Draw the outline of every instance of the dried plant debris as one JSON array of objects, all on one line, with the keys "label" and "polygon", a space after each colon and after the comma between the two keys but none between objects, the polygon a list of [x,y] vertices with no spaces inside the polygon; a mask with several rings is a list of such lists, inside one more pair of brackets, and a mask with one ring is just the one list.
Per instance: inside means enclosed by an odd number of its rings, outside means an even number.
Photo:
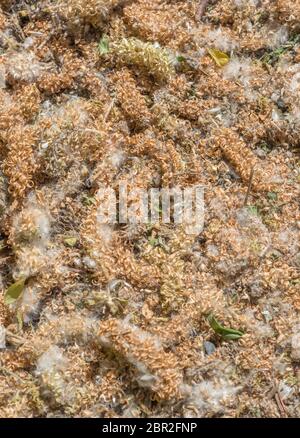
[{"label": "dried plant debris", "polygon": [[[0,2],[0,405],[0,417],[282,417],[299,417],[300,365],[300,166],[300,3],[290,0],[224,0],[214,1],[184,0],[46,0],[41,2],[8,0]],[[130,192],[130,205],[135,203],[134,189],[204,187],[205,218],[203,231],[191,234],[179,223],[110,223],[100,218],[101,190],[106,185],[116,191],[123,183]],[[158,203],[157,218],[163,215]]]}]

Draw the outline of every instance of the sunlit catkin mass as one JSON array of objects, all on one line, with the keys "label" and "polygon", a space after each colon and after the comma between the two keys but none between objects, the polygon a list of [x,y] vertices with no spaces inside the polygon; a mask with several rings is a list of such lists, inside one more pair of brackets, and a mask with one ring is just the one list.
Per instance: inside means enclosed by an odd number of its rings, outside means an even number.
[{"label": "sunlit catkin mass", "polygon": [[[114,418],[187,417],[300,417],[300,54],[300,0],[0,0],[0,417],[97,417]],[[192,234],[179,222],[102,222],[99,213],[103,200],[99,194],[104,186],[117,192],[122,184],[128,191],[202,186],[204,193],[204,229]]]}]

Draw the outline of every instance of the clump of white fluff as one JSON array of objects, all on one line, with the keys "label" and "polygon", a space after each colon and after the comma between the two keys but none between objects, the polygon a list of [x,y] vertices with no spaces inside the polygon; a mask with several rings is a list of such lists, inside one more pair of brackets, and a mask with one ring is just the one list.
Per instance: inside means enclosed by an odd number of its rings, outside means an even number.
[{"label": "clump of white fluff", "polygon": [[19,82],[33,83],[39,76],[42,72],[42,67],[40,63],[34,54],[26,51],[22,52],[9,53],[5,59],[6,75],[6,79],[8,83]]},{"label": "clump of white fluff", "polygon": [[98,235],[105,244],[109,244],[111,242],[113,235],[113,226],[109,224],[107,224],[99,223],[97,226],[97,233]]},{"label": "clump of white fluff", "polygon": [[5,76],[5,67],[4,65],[0,65],[0,89],[4,89],[6,87]]},{"label": "clump of white fluff", "polygon": [[24,278],[28,278],[36,275],[42,270],[46,267],[49,262],[47,254],[47,250],[42,247],[34,246],[25,246],[17,251],[16,263],[13,270],[13,275],[14,279]]},{"label": "clump of white fluff", "polygon": [[116,220],[116,198],[114,190],[108,190],[104,189],[99,189],[96,196],[99,202],[99,205],[97,211],[97,223],[96,228],[97,234],[104,244],[109,244],[112,239],[113,235],[113,225]]},{"label": "clump of white fluff", "polygon": [[27,278],[38,273],[42,269],[54,258],[48,249],[51,229],[50,215],[46,209],[39,206],[33,196],[29,195],[26,206],[21,211],[15,218],[13,224],[11,238],[14,244],[16,252],[16,263],[14,277],[17,279],[22,277]]},{"label": "clump of white fluff", "polygon": [[290,90],[292,93],[299,92],[300,88],[300,71],[298,72],[297,72],[293,75],[291,80],[290,83],[290,87],[289,85]]},{"label": "clump of white fluff", "polygon": [[202,416],[218,414],[221,414],[224,410],[225,405],[233,402],[234,397],[240,389],[240,388],[233,385],[225,379],[219,379],[215,381],[210,380],[204,381],[191,387],[191,391],[188,400],[189,404],[193,405],[199,410],[199,414]]},{"label": "clump of white fluff", "polygon": [[21,309],[23,320],[25,323],[29,323],[34,315],[37,314],[39,308],[41,288],[40,287],[32,286],[26,286],[23,291],[22,295],[18,304],[20,311]]},{"label": "clump of white fluff", "polygon": [[196,46],[196,52],[200,58],[207,53],[207,48],[217,49],[227,53],[230,53],[235,50],[238,46],[238,42],[234,40],[225,32],[220,28],[213,30],[203,31],[202,27],[192,30],[193,38],[194,42]]},{"label": "clump of white fluff", "polygon": [[238,209],[236,212],[236,219],[239,226],[243,229],[249,229],[249,231],[254,230],[252,231],[256,230],[256,232],[260,234],[264,234],[268,233],[268,229],[267,228],[263,223],[260,217],[254,213],[253,213],[246,207],[245,207]]},{"label": "clump of white fluff", "polygon": [[288,118],[289,122],[295,125],[295,127],[300,127],[300,108],[296,107],[288,114],[287,120]]},{"label": "clump of white fluff", "polygon": [[36,371],[37,374],[42,374],[52,372],[63,371],[66,367],[69,361],[64,357],[63,352],[60,348],[55,345],[53,345],[48,348],[48,350],[42,354],[39,358],[37,362]]},{"label": "clump of white fluff", "polygon": [[[26,237],[26,241],[32,245],[40,247],[45,247],[48,242],[50,234],[50,216],[47,210],[37,205],[34,198],[29,194],[26,207],[15,217],[13,224],[14,235],[16,240],[20,240],[20,243],[22,243],[23,238]],[[28,226],[31,228],[28,231]]]},{"label": "clump of white fluff", "polygon": [[257,5],[259,2],[259,0],[234,0],[234,2],[237,8],[242,9],[248,6],[253,7],[257,6]]},{"label": "clump of white fluff", "polygon": [[111,154],[109,158],[112,167],[118,169],[123,163],[126,157],[125,153],[121,150],[119,149],[115,149]]},{"label": "clump of white fluff", "polygon": [[287,42],[288,38],[289,37],[287,28],[283,26],[281,26],[275,30],[270,30],[267,36],[268,46],[271,48],[276,48],[281,46]]},{"label": "clump of white fluff", "polygon": [[258,320],[255,316],[254,311],[250,309],[247,309],[245,313],[245,323],[248,328],[248,330],[252,332],[254,336],[255,336],[259,339],[264,338],[270,338],[274,336],[274,332],[271,326],[268,324]]},{"label": "clump of white fluff", "polygon": [[0,349],[5,349],[6,347],[6,331],[4,326],[0,325]]},{"label": "clump of white fluff", "polygon": [[64,355],[62,350],[54,344],[38,358],[36,369],[36,374],[39,378],[40,382],[40,391],[41,397],[54,407],[63,405],[64,406],[71,404],[74,400],[74,389],[72,384],[70,384],[66,378],[64,373],[69,363],[68,359]]},{"label": "clump of white fluff", "polygon": [[58,328],[57,332],[59,343],[66,345],[70,343],[83,344],[87,343],[89,339],[93,337],[94,333],[94,328],[97,322],[95,318],[85,317],[72,313],[67,316],[62,317],[57,320]]},{"label": "clump of white fluff", "polygon": [[229,38],[219,27],[217,30],[213,30],[208,32],[206,35],[206,45],[207,45],[225,52],[230,52],[235,49],[238,45],[238,43]]},{"label": "clump of white fluff", "polygon": [[300,331],[294,334],[291,339],[291,356],[294,361],[300,362]]},{"label": "clump of white fluff", "polygon": [[97,262],[95,260],[88,256],[84,256],[82,260],[83,264],[89,269],[92,270],[96,269],[97,265]]},{"label": "clump of white fluff", "polygon": [[[58,123],[58,124],[64,121],[68,124],[71,116],[73,125],[76,125],[77,130],[79,128],[85,129],[89,121],[89,115],[86,109],[85,103],[83,99],[77,96],[70,95],[67,103],[59,106],[52,107],[54,110],[54,115]],[[58,134],[60,131],[59,125],[57,126]]]},{"label": "clump of white fluff", "polygon": [[281,251],[281,252],[290,254],[292,256],[296,255],[299,250],[300,246],[299,239],[299,231],[295,228],[291,227],[290,227],[279,230],[278,235],[275,235],[274,240],[276,243],[276,248]]},{"label": "clump of white fluff", "polygon": [[245,86],[249,85],[249,82],[251,78],[251,60],[246,58],[240,59],[233,57],[230,61],[223,69],[223,75],[225,79],[238,81]]}]

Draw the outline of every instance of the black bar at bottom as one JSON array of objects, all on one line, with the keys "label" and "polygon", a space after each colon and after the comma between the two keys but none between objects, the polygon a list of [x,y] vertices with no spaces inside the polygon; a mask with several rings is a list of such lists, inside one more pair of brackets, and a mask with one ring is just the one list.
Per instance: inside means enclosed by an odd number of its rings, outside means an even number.
[{"label": "black bar at bottom", "polygon": [[218,433],[221,434],[230,433],[231,438],[235,434],[241,438],[241,434],[260,432],[283,432],[286,436],[288,433],[288,429],[295,431],[295,426],[299,425],[299,419],[222,419],[218,418],[214,419],[160,419],[123,419],[119,418],[113,419],[96,418],[86,419],[66,419],[54,418],[48,419],[38,418],[36,419],[0,419],[0,435],[5,432],[10,433],[21,432],[23,437],[26,432],[30,433],[32,438],[36,433],[41,438],[41,433],[44,435],[48,433],[58,432],[63,433],[79,433],[86,434],[91,432],[96,434],[120,433],[133,437],[148,433],[177,433],[199,434],[205,437],[206,434]]}]

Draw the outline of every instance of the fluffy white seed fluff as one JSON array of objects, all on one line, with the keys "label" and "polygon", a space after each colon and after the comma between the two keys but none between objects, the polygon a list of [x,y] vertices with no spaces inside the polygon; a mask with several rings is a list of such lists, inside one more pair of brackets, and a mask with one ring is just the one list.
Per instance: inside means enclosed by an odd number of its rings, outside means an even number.
[{"label": "fluffy white seed fluff", "polygon": [[48,260],[46,249],[36,246],[22,247],[18,252],[15,266],[13,270],[13,275],[14,279],[24,278],[28,278],[36,275],[43,269],[47,266]]},{"label": "fluffy white seed fluff", "polygon": [[26,323],[29,323],[34,315],[37,313],[40,301],[40,299],[39,288],[34,286],[27,286],[23,291],[20,301],[18,304],[23,317],[23,321]]},{"label": "fluffy white seed fluff", "polygon": [[19,81],[28,83],[32,83],[38,78],[42,71],[42,67],[34,54],[29,52],[20,52],[10,53],[5,60],[6,72],[6,79],[10,82],[15,81]]},{"label": "fluffy white seed fluff", "polygon": [[5,349],[6,347],[6,331],[4,327],[5,326],[0,325],[0,349]]},{"label": "fluffy white seed fluff", "polygon": [[251,77],[251,62],[249,59],[243,58],[245,59],[232,58],[228,64],[224,67],[223,71],[223,75],[225,79],[238,81],[245,86],[248,85]]},{"label": "fluffy white seed fluff", "polygon": [[255,336],[259,339],[264,338],[271,338],[274,336],[274,332],[271,326],[257,319],[253,311],[249,309],[250,310],[246,310],[245,315],[245,322],[248,328],[248,330],[252,332],[254,336]]},{"label": "fluffy white seed fluff", "polygon": [[64,357],[63,352],[60,348],[53,344],[50,348],[39,357],[36,368],[36,373],[39,374],[55,372],[64,370],[68,363],[68,360]]},{"label": "fluffy white seed fluff", "polygon": [[295,107],[289,114],[288,117],[289,122],[295,125],[295,126],[299,128],[300,126],[300,108],[296,106]]},{"label": "fluffy white seed fluff", "polygon": [[126,157],[125,153],[122,150],[116,149],[117,150],[113,151],[109,158],[111,164],[114,168],[118,169],[123,163]]},{"label": "fluffy white seed fluff", "polygon": [[283,26],[281,26],[275,30],[270,31],[267,37],[269,47],[272,48],[276,48],[281,46],[287,42],[288,38],[289,37],[287,28]]},{"label": "fluffy white seed fluff", "polygon": [[248,7],[246,6],[255,7],[259,2],[259,0],[234,0],[234,2],[237,8],[242,9]]},{"label": "fluffy white seed fluff", "polygon": [[290,90],[292,93],[299,92],[300,88],[300,72],[296,72],[292,77],[290,84]]},{"label": "fluffy white seed fluff", "polygon": [[29,197],[28,205],[14,220],[13,226],[18,234],[18,230],[22,228],[23,222],[25,220],[30,220],[33,225],[34,223],[35,232],[32,243],[41,247],[45,247],[47,245],[50,233],[50,217],[48,212],[44,209],[40,208],[30,201]]},{"label": "fluffy white seed fluff", "polygon": [[5,69],[4,65],[0,65],[0,89],[2,89],[6,87],[5,78]]},{"label": "fluffy white seed fluff", "polygon": [[216,381],[212,381],[208,380],[196,385],[191,388],[191,393],[189,399],[189,403],[193,405],[198,409],[201,416],[216,414],[221,414],[223,410],[223,405],[231,401],[239,390],[240,388],[232,385],[227,380],[221,379]]},{"label": "fluffy white seed fluff", "polygon": [[97,226],[97,234],[106,245],[109,244],[112,239],[113,235],[113,229],[112,225],[99,223]]},{"label": "fluffy white seed fluff", "polygon": [[235,49],[238,45],[237,42],[232,40],[219,28],[220,29],[209,31],[206,36],[206,43],[210,46],[225,52],[230,52]]},{"label": "fluffy white seed fluff", "polygon": [[294,334],[291,339],[291,356],[293,360],[300,362],[300,332],[298,332]]},{"label": "fluffy white seed fluff", "polygon": [[89,269],[93,270],[96,269],[97,265],[96,261],[91,258],[87,256],[84,256],[82,260],[83,264]]}]

